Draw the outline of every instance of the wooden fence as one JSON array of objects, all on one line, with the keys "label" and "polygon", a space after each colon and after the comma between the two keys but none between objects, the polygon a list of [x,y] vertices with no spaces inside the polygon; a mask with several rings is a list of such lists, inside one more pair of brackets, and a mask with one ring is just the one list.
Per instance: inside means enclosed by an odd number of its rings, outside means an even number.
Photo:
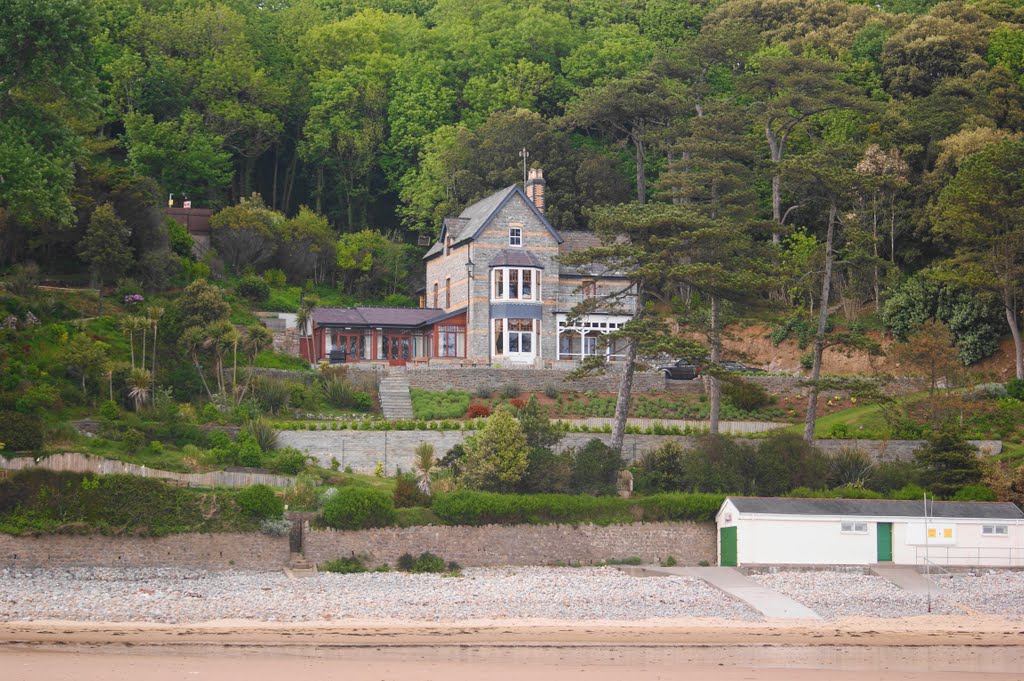
[{"label": "wooden fence", "polygon": [[17,457],[8,460],[0,457],[0,469],[12,471],[34,468],[43,468],[56,471],[67,471],[97,474],[101,475],[124,474],[170,480],[189,487],[244,487],[256,484],[263,484],[275,487],[287,487],[293,483],[293,479],[285,476],[244,471],[219,471],[189,474],[166,471],[79,453],[63,453],[48,456],[38,461],[31,457]]}]

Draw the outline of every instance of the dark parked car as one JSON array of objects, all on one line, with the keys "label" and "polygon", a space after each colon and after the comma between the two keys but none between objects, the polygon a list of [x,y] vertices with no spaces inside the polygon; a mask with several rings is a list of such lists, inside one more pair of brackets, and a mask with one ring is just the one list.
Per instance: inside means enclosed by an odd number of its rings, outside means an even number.
[{"label": "dark parked car", "polygon": [[660,369],[668,379],[679,380],[693,380],[700,377],[701,366],[693,360],[687,359],[681,359],[673,364],[659,367]]},{"label": "dark parked car", "polygon": [[[659,369],[665,374],[666,378],[676,380],[693,380],[699,378],[702,372],[702,365],[708,365],[708,360],[681,359],[670,365],[660,366]],[[764,373],[764,369],[749,366],[736,361],[726,360],[718,363],[723,370],[733,372]]]},{"label": "dark parked car", "polygon": [[722,368],[728,371],[739,372],[760,373],[764,373],[765,369],[748,366],[736,361],[723,361],[719,363]]}]

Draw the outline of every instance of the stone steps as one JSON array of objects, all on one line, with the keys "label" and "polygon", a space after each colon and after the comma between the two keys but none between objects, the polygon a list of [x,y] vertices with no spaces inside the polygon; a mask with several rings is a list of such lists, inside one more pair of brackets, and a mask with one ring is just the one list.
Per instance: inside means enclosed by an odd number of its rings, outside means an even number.
[{"label": "stone steps", "polygon": [[380,404],[384,417],[390,420],[407,420],[413,418],[413,412],[408,381],[403,375],[388,374],[381,379],[379,389]]},{"label": "stone steps", "polygon": [[291,579],[313,576],[317,574],[317,569],[315,564],[309,561],[300,553],[292,552],[288,563],[283,572]]}]

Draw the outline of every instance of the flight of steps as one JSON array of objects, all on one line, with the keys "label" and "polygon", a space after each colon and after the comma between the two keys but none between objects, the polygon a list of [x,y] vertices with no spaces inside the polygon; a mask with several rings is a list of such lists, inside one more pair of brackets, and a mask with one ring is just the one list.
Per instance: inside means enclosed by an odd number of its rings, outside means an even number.
[{"label": "flight of steps", "polygon": [[381,379],[379,387],[380,403],[384,417],[389,420],[405,420],[413,418],[413,412],[407,379],[401,374],[390,373]]},{"label": "flight of steps", "polygon": [[288,564],[284,569],[285,574],[291,578],[295,578],[311,576],[317,574],[317,569],[315,564],[309,561],[300,553],[292,552]]}]

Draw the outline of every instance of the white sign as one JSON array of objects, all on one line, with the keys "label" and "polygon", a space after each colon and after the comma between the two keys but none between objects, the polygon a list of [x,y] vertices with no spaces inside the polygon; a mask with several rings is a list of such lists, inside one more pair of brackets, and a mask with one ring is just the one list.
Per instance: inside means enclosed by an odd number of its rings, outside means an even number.
[{"label": "white sign", "polygon": [[906,545],[948,546],[956,544],[956,524],[938,519],[927,522],[927,531],[925,522],[908,523],[906,534]]}]

